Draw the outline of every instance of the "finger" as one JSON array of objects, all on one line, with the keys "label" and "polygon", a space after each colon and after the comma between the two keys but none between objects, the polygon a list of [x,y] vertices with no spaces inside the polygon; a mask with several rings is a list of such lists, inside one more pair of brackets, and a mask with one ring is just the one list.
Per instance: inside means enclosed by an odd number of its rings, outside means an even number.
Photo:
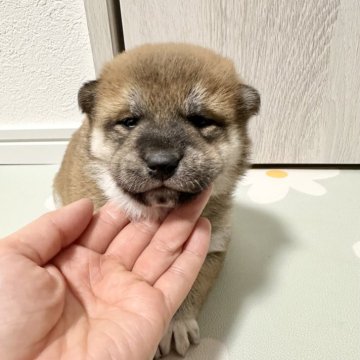
[{"label": "finger", "polygon": [[148,245],[156,232],[159,228],[161,222],[155,222],[144,221],[140,222],[133,222],[128,224],[116,237],[111,243],[105,253],[105,255],[109,255],[117,257],[119,261],[126,269],[131,270],[139,256]]},{"label": "finger", "polygon": [[130,222],[124,212],[120,210],[118,206],[111,202],[107,202],[94,216],[89,226],[79,240],[79,244],[96,252],[103,254],[115,236]]},{"label": "finger", "polygon": [[173,315],[184,300],[193,285],[204,261],[209,247],[211,232],[211,226],[209,221],[204,218],[200,218],[193,232],[185,246],[181,254],[163,275],[158,279],[154,285],[154,287],[162,291],[165,296],[169,312]]},{"label": "finger", "polygon": [[9,246],[26,257],[35,262],[39,265],[43,265],[53,258],[61,250],[77,239],[85,229],[89,223],[92,217],[93,207],[91,200],[87,199],[82,199],[52,212],[47,213],[28,225],[11,235],[5,239],[5,246]]},{"label": "finger", "polygon": [[172,211],[164,221],[147,248],[143,252],[139,257],[133,268],[133,272],[144,278],[148,283],[153,284],[174,261],[179,255],[185,242],[186,242],[199,218],[211,194],[211,189],[207,189],[191,202],[183,205]]}]

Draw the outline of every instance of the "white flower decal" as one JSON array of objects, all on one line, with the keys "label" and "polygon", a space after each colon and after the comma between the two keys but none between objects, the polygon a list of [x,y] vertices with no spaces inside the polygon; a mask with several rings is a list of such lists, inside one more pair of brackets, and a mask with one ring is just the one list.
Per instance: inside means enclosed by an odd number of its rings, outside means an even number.
[{"label": "white flower decal", "polygon": [[269,203],[273,203],[281,200],[286,197],[286,196],[291,188],[300,192],[315,196],[325,195],[327,189],[315,181],[316,180],[324,179],[336,176],[339,174],[339,170],[306,170],[294,169],[290,170],[274,169],[255,169],[248,172],[242,183],[245,185],[250,185],[248,192],[248,196],[255,202],[264,204]]},{"label": "white flower decal", "polygon": [[47,210],[52,211],[56,209],[56,204],[55,206],[54,200],[52,195],[49,195],[47,199],[45,201],[44,206]]},{"label": "white flower decal", "polygon": [[[199,345],[191,347],[186,355],[185,359],[188,360],[230,360],[230,356],[225,344],[216,339],[210,338],[202,338]],[[170,360],[179,360],[184,358],[177,355],[170,355],[165,359]]]},{"label": "white flower decal", "polygon": [[354,244],[353,245],[353,250],[356,256],[360,258],[360,241],[359,241]]}]

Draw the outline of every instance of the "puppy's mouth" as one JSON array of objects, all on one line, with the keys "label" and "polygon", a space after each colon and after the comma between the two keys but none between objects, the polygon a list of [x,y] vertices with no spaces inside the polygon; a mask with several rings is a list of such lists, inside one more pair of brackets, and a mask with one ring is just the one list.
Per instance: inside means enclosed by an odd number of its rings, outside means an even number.
[{"label": "puppy's mouth", "polygon": [[125,190],[125,192],[137,201],[142,204],[148,206],[162,207],[167,208],[171,208],[175,207],[180,204],[187,202],[194,198],[195,196],[201,192],[201,190],[196,192],[184,192],[180,191],[164,186],[159,187],[155,188],[142,192],[133,193]]},{"label": "puppy's mouth", "polygon": [[181,204],[189,201],[195,197],[205,189],[215,180],[217,173],[200,173],[199,168],[197,172],[189,169],[177,171],[173,176],[163,178],[151,176],[140,169],[134,168],[129,168],[125,170],[116,172],[113,177],[118,187],[131,198],[143,205],[150,207],[174,208]]}]

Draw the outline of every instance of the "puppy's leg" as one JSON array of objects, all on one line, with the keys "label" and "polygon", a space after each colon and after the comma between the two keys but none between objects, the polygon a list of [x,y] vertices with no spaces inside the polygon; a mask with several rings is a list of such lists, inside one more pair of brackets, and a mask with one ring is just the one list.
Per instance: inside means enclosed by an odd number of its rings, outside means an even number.
[{"label": "puppy's leg", "polygon": [[208,254],[199,274],[189,294],[173,318],[166,333],[161,341],[157,352],[155,358],[159,358],[168,354],[169,354],[172,345],[176,352],[183,356],[184,356],[191,344],[198,344],[200,341],[199,327],[196,319],[205,300],[207,295],[219,273],[223,264],[225,256],[225,252],[214,252]]}]

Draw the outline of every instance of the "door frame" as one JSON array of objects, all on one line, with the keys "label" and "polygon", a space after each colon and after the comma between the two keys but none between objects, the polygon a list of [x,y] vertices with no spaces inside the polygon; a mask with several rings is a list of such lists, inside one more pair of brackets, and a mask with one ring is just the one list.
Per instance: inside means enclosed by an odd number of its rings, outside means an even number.
[{"label": "door frame", "polygon": [[125,50],[121,16],[121,12],[119,0],[84,0],[84,3],[87,20],[89,36],[91,45],[96,76],[98,76],[104,64],[109,61],[118,53]]}]

